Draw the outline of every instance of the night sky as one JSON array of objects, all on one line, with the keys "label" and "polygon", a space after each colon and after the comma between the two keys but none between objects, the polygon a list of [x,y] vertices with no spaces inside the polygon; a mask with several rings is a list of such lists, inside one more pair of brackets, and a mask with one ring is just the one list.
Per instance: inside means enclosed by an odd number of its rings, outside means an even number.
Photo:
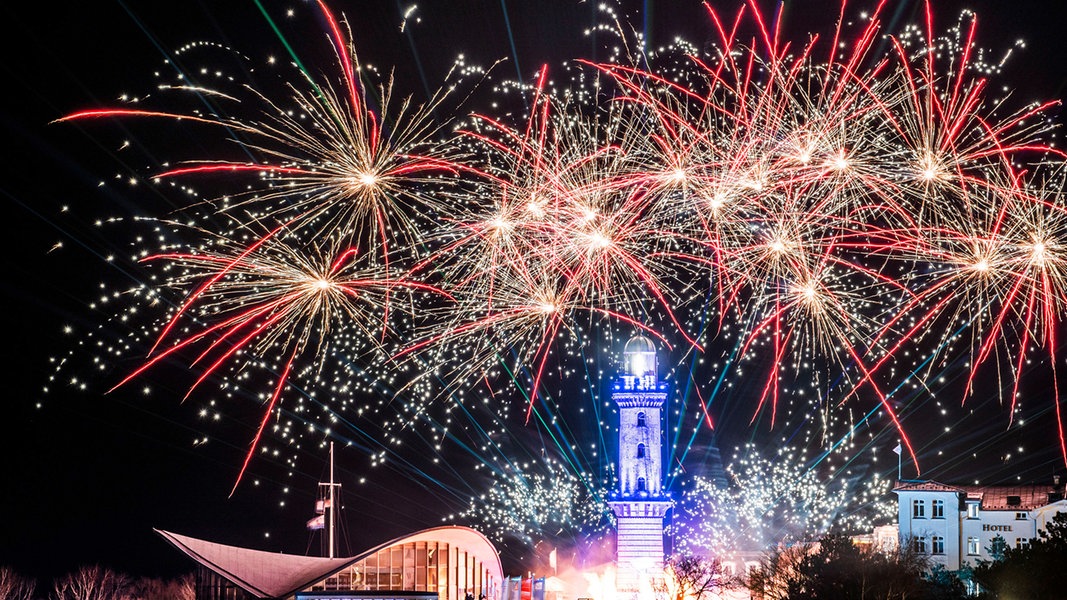
[{"label": "night sky", "polygon": [[[209,444],[192,445],[206,427],[163,374],[108,395],[74,392],[62,383],[50,384],[51,358],[65,356],[73,341],[63,328],[90,329],[108,314],[87,308],[101,280],[120,281],[127,275],[105,263],[104,255],[123,250],[117,241],[89,225],[97,218],[164,210],[171,201],[149,188],[110,182],[115,173],[146,170],[144,158],[118,149],[125,124],[49,124],[72,111],[111,104],[122,93],[150,92],[154,73],[174,50],[195,39],[219,42],[255,59],[284,52],[254,1],[174,2],[104,0],[80,3],[8,2],[0,10],[6,28],[2,36],[4,97],[1,114],[6,144],[0,188],[5,208],[2,357],[6,388],[0,426],[0,516],[0,561],[33,576],[51,577],[83,564],[99,563],[136,574],[171,575],[189,570],[190,564],[151,532],[153,527],[234,544],[295,553],[317,550],[304,529],[315,487],[325,470],[325,454],[304,450],[296,474],[281,465],[255,461],[248,482],[228,497],[256,419],[255,406],[226,412],[227,423],[212,426]],[[507,2],[512,41],[498,0],[432,1],[420,6],[406,33],[399,32],[405,5],[391,0],[337,0],[332,7],[349,18],[361,60],[386,69],[395,65],[398,94],[421,96],[436,86],[457,54],[463,53],[484,64],[517,55],[519,72],[530,79],[538,66],[590,54],[591,42],[580,34],[593,20],[593,6],[573,0]],[[936,2],[941,25],[950,25],[963,5],[978,10],[980,45],[1002,49],[1022,37],[1028,48],[1013,57],[997,83],[1014,87],[1019,100],[1067,97],[1067,4],[1032,0],[1013,2]],[[340,452],[339,473],[350,482],[366,476],[366,484],[345,488],[351,513],[348,535],[353,553],[403,533],[435,525],[458,506],[431,483],[387,468],[368,472],[358,451]],[[1004,416],[994,401],[976,404],[953,441],[919,434],[934,478],[982,476],[987,483],[1012,477],[1009,469],[991,467],[981,472],[954,457],[977,451],[988,461],[1019,441],[1001,436]],[[698,43],[710,37],[710,28],[697,1],[626,3],[635,27],[651,23],[654,42],[677,33]],[[329,49],[313,6],[304,1],[262,2],[309,63],[329,60]],[[1028,428],[1026,441],[1041,449],[1024,466],[1033,481],[1063,471],[1052,425]],[[824,30],[837,16],[834,1],[786,2],[788,31]],[[906,0],[885,21],[914,22],[921,3]],[[1047,395],[1047,379],[1023,384],[1024,394]],[[195,147],[200,141],[176,129],[174,143]],[[1051,424],[1050,405],[1042,403],[1033,419]],[[130,132],[135,146],[160,148],[160,140],[139,140]],[[517,67],[511,60],[499,68],[513,78]],[[139,393],[146,383],[156,388],[150,396]],[[741,431],[730,442],[747,438]]]}]

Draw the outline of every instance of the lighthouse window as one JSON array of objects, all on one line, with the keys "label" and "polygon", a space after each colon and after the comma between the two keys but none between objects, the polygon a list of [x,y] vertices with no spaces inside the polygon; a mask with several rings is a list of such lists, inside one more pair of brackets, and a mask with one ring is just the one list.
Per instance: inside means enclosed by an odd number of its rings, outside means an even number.
[{"label": "lighthouse window", "polygon": [[638,444],[636,458],[644,458],[645,456],[646,448],[644,444]]},{"label": "lighthouse window", "polygon": [[646,427],[646,416],[644,412],[639,412],[637,415],[637,427]]},{"label": "lighthouse window", "polygon": [[646,478],[639,478],[637,482],[637,490],[638,492],[642,492],[647,490],[646,482]]}]

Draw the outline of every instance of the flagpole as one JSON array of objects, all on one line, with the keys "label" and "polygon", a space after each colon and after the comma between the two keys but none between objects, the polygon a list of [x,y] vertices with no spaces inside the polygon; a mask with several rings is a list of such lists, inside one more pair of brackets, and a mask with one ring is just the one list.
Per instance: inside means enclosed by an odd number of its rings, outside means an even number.
[{"label": "flagpole", "polygon": [[329,500],[329,517],[328,542],[329,546],[328,553],[329,558],[335,558],[335,516],[336,512],[334,486],[334,445],[332,440],[330,443],[330,475],[329,492],[328,496]]}]

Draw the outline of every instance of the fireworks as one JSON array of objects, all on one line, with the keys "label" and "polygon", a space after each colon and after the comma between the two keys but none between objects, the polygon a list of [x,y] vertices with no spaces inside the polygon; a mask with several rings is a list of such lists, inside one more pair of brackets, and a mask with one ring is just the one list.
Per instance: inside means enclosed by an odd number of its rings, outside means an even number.
[{"label": "fireworks", "polygon": [[831,482],[822,481],[815,470],[807,467],[810,461],[794,448],[782,447],[772,459],[762,457],[750,446],[734,455],[736,462],[726,468],[727,482],[720,482],[704,477],[695,477],[690,488],[685,490],[671,530],[682,553],[719,556],[730,551],[745,550],[761,550],[782,542],[816,539],[833,528],[869,532],[872,523],[888,520],[895,515],[897,505],[885,499],[890,482],[875,475],[864,477],[859,474],[844,474]]},{"label": "fireworks", "polygon": [[[60,121],[164,119],[225,134],[246,158],[200,158],[148,174],[160,185],[193,179],[224,188],[217,196],[193,202],[162,224],[162,247],[138,252],[152,285],[134,294],[166,312],[110,353],[140,352],[141,364],[110,383],[124,385],[147,376],[161,363],[180,361],[197,369],[186,390],[195,396],[212,380],[222,389],[248,388],[263,406],[246,467],[274,415],[276,435],[293,448],[320,431],[368,444],[374,465],[389,462],[447,488],[473,515],[492,505],[494,527],[527,534],[559,524],[579,528],[599,515],[599,498],[613,475],[602,431],[612,423],[601,397],[601,378],[615,371],[609,351],[636,329],[660,341],[672,367],[668,449],[678,477],[705,426],[727,415],[748,423],[764,420],[795,442],[833,454],[881,413],[918,468],[906,421],[908,386],[928,388],[966,362],[962,397],[970,399],[990,372],[1014,416],[1020,382],[1031,359],[1054,365],[1067,290],[1067,224],[1063,154],[1053,147],[1048,102],[1016,107],[989,84],[1002,66],[977,49],[977,20],[971,12],[941,35],[928,5],[921,25],[887,33],[878,10],[851,24],[842,16],[831,35],[786,42],[786,27],[751,2],[731,16],[706,8],[717,43],[701,49],[680,41],[655,51],[617,24],[611,7],[602,9],[613,51],[608,58],[541,67],[532,81],[498,83],[500,112],[449,113],[443,91],[419,107],[360,80],[370,76],[354,57],[344,24],[320,1],[338,72],[324,77],[303,66],[281,96],[247,85],[241,107],[224,108],[239,96],[186,80],[167,89],[210,97],[209,107],[181,111],[139,106],[74,112]],[[775,536],[745,525],[784,499],[803,509],[782,519],[833,512],[853,499],[843,488],[818,492],[817,476],[796,457],[787,473],[758,462],[733,475],[736,487],[755,503],[757,482],[796,479],[804,489],[765,487],[771,498],[724,518],[755,541]],[[410,437],[439,460],[452,444],[499,481],[484,499],[468,485],[426,475],[399,447]],[[523,436],[526,427],[537,429],[539,449],[519,451],[500,440]],[[514,453],[536,455],[544,473],[514,469]],[[732,506],[738,501],[699,483],[696,494]],[[1067,461],[1054,367],[1052,378],[1062,458]],[[559,495],[589,499],[589,506],[563,505]],[[376,108],[366,90],[379,89]]]},{"label": "fireworks", "polygon": [[602,523],[607,511],[603,492],[594,482],[582,481],[558,464],[548,464],[545,469],[524,473],[521,469],[498,476],[484,493],[472,499],[469,508],[459,516],[478,524],[479,528],[499,541],[516,538],[531,544],[536,540],[574,530],[590,530]]}]

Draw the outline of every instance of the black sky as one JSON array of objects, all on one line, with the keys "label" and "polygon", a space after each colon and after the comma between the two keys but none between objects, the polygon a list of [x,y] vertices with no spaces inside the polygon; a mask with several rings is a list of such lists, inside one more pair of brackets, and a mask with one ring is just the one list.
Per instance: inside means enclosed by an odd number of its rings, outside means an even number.
[{"label": "black sky", "polygon": [[[6,31],[0,36],[4,157],[0,163],[0,193],[5,205],[2,294],[4,395],[0,426],[0,560],[32,575],[51,576],[82,564],[97,562],[139,574],[175,574],[189,565],[150,532],[154,527],[272,550],[302,552],[307,543],[302,520],[308,515],[290,507],[309,502],[323,463],[308,459],[301,474],[291,477],[279,468],[265,468],[257,476],[277,479],[264,494],[246,486],[232,500],[227,497],[247,439],[247,427],[199,449],[190,444],[201,428],[192,410],[169,395],[155,394],[143,400],[135,391],[104,396],[69,393],[61,382],[47,396],[41,392],[53,370],[48,358],[63,355],[72,343],[63,326],[90,327],[99,316],[86,308],[100,280],[121,278],[101,262],[100,234],[84,226],[95,218],[135,211],[144,202],[161,202],[136,189],[119,185],[99,186],[126,159],[112,144],[118,124],[102,141],[95,136],[107,128],[49,124],[73,110],[110,104],[120,93],[144,93],[170,52],[191,40],[213,40],[256,57],[283,51],[255,3],[249,0],[174,2],[101,0],[76,3],[6,2],[0,10]],[[485,64],[513,55],[500,0],[420,1],[421,23],[409,23],[410,36],[398,32],[404,6],[392,0],[335,0],[332,8],[350,18],[362,60],[382,67],[395,66],[400,89],[421,94],[425,79],[433,88],[460,51]],[[953,23],[960,7],[971,6],[979,12],[979,44],[1000,49],[1023,37],[1029,47],[1013,59],[998,82],[1016,88],[1019,99],[1062,98],[1067,94],[1067,6],[1058,1],[937,1],[941,25]],[[510,0],[507,5],[519,71],[527,77],[541,64],[588,54],[592,45],[580,32],[592,21],[593,6],[573,0]],[[402,532],[441,523],[434,490],[377,472],[359,496],[376,518],[355,520],[349,531],[356,551]],[[627,4],[632,15],[651,15],[655,41],[677,32],[697,42],[711,32],[696,0]],[[825,28],[836,17],[836,1],[787,2],[788,31]],[[290,9],[308,36],[323,36],[314,7],[303,0],[261,1],[275,18]],[[899,1],[901,23],[914,21],[919,2]],[[279,506],[278,486],[293,486],[285,508]],[[355,466],[341,469],[353,479],[361,475]]]}]

